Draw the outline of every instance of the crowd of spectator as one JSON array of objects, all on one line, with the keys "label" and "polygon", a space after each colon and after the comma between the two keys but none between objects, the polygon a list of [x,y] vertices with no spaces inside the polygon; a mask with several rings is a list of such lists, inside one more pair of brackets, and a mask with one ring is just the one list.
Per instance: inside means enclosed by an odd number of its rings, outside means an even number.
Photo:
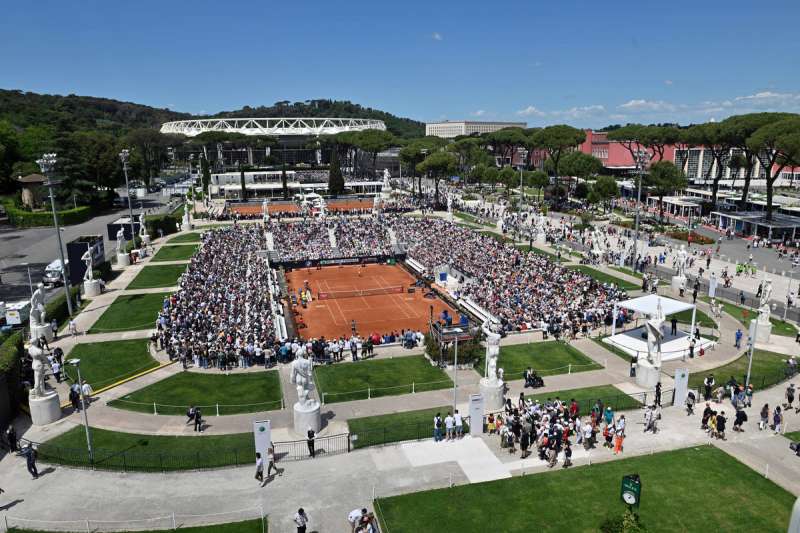
[{"label": "crowd of spectator", "polygon": [[267,263],[255,253],[265,248],[264,234],[260,225],[236,225],[204,232],[199,251],[191,260],[187,270],[180,278],[178,291],[163,300],[162,309],[157,316],[155,341],[172,358],[201,367],[214,367],[225,369],[235,366],[248,367],[264,349],[273,345],[275,338],[270,291],[271,280]]}]

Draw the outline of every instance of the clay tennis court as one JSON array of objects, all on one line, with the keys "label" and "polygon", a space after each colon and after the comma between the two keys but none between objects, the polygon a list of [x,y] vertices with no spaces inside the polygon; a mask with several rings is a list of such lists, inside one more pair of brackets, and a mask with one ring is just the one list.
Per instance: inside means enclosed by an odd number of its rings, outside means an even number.
[{"label": "clay tennis court", "polygon": [[363,199],[359,200],[340,200],[342,201],[332,200],[327,203],[327,209],[330,211],[346,211],[355,210],[372,209],[374,200],[370,199]]},{"label": "clay tennis court", "polygon": [[[434,306],[434,320],[446,308],[453,316],[457,316],[453,308],[439,298],[427,298],[423,296],[425,289],[417,287],[415,293],[409,294],[406,289],[415,282],[415,278],[399,266],[371,264],[364,266],[334,266],[318,269],[314,267],[298,269],[288,272],[286,277],[290,292],[296,296],[307,280],[314,297],[305,310],[299,303],[295,306],[298,334],[305,339],[309,338],[349,336],[351,332],[351,321],[355,320],[358,334],[365,335],[375,332],[382,334],[403,329],[420,329],[424,332],[428,331],[430,305]],[[377,289],[381,291],[388,290],[397,292],[363,296],[335,297],[337,291],[351,292]],[[323,299],[318,298],[321,291]]]},{"label": "clay tennis court", "polygon": [[[247,205],[231,206],[230,210],[233,213],[245,216],[250,215],[262,215],[262,208],[260,204],[257,205]],[[268,204],[268,210],[270,214],[285,213],[299,213],[300,211],[299,207],[295,204]]]}]

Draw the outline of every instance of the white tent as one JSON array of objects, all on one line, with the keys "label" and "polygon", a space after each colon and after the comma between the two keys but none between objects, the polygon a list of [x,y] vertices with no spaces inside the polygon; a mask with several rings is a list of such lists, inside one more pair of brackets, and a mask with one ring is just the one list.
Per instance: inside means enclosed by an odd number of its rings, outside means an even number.
[{"label": "white tent", "polygon": [[696,312],[696,305],[691,303],[681,301],[654,294],[649,295],[643,296],[616,303],[614,309],[612,327],[612,337],[615,333],[618,310],[621,307],[648,316],[655,315],[659,302],[665,317],[674,314],[691,309],[692,315],[690,334],[694,332]]}]

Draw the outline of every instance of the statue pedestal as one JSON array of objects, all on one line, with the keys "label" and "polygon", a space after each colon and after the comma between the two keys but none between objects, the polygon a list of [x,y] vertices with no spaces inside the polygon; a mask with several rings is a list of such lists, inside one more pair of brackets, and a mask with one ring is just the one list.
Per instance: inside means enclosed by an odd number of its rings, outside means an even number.
[{"label": "statue pedestal", "polygon": [[141,236],[141,240],[142,244],[144,244],[149,245],[151,241],[149,234],[145,234]]},{"label": "statue pedestal", "polygon": [[117,256],[117,265],[121,267],[126,267],[130,265],[130,258],[128,254],[118,253]]},{"label": "statue pedestal", "polygon": [[686,277],[680,276],[673,276],[671,280],[671,287],[674,294],[679,294],[681,287],[686,287],[687,281]]},{"label": "statue pedestal", "polygon": [[309,405],[302,405],[295,403],[293,407],[294,423],[294,431],[299,435],[305,436],[309,428],[313,429],[316,434],[321,430],[321,407],[319,402],[315,400]]},{"label": "statue pedestal", "polygon": [[51,326],[49,325],[30,326],[31,335],[31,339],[37,339],[44,336],[48,343],[52,341],[54,336]]},{"label": "statue pedestal", "polygon": [[53,390],[48,390],[44,396],[40,397],[29,397],[29,407],[32,424],[36,426],[43,426],[54,422],[60,419],[61,415],[61,410],[59,398],[57,392]]},{"label": "statue pedestal", "polygon": [[483,398],[485,411],[488,412],[497,411],[503,409],[504,403],[504,386],[503,382],[499,382],[495,383],[491,382],[486,378],[481,378],[479,385],[480,393]]},{"label": "statue pedestal", "polygon": [[83,286],[84,296],[88,298],[94,297],[98,296],[101,292],[100,280],[92,280],[87,280],[83,282]]},{"label": "statue pedestal", "polygon": [[645,359],[640,359],[637,364],[635,381],[638,386],[648,389],[653,389],[660,380],[660,367],[655,367]]},{"label": "statue pedestal", "polygon": [[186,231],[191,229],[191,222],[189,217],[187,216],[182,217],[181,228],[182,231]]},{"label": "statue pedestal", "polygon": [[757,319],[756,332],[756,343],[767,343],[770,341],[772,326],[770,322],[763,323],[760,319]]}]

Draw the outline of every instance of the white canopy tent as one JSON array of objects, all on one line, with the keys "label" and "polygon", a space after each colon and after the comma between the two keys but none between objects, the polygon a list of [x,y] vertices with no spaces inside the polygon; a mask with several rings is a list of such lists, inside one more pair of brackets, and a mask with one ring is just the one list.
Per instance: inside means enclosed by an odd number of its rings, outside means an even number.
[{"label": "white canopy tent", "polygon": [[651,316],[655,314],[659,303],[665,317],[691,309],[692,313],[691,327],[690,332],[694,332],[695,327],[696,309],[696,305],[691,303],[681,301],[654,294],[639,297],[616,303],[614,309],[611,336],[615,335],[616,329],[616,324],[619,308],[624,308],[647,316]]}]

